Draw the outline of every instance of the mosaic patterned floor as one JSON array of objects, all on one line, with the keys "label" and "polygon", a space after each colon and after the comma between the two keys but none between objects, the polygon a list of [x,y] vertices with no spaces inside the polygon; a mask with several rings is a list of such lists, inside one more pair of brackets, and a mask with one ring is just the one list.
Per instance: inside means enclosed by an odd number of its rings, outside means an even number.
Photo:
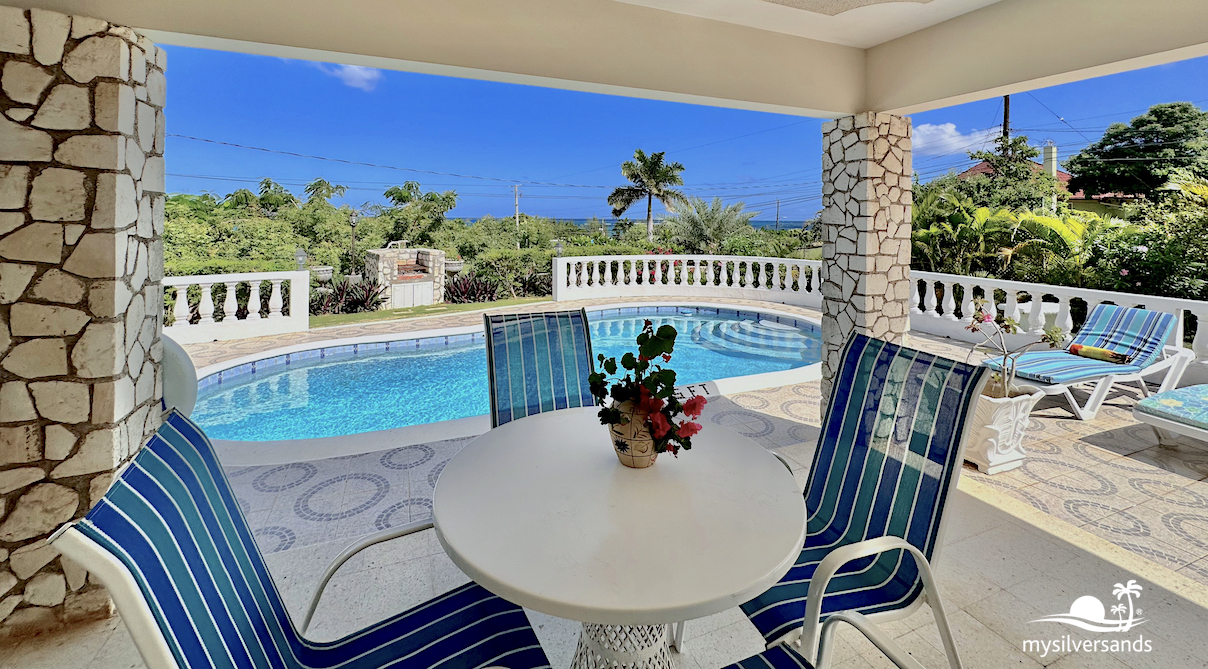
[{"label": "mosaic patterned floor", "polygon": [[[1095,421],[1077,421],[1056,400],[1045,400],[1039,408],[1025,444],[1030,456],[1018,470],[987,477],[967,467],[964,475],[1002,491],[1041,510],[1199,582],[1208,584],[1208,444],[1182,439],[1172,446],[1160,446],[1153,431],[1130,417],[1136,391],[1123,391],[1111,396]],[[283,466],[231,469],[233,480],[267,551],[280,551],[338,538],[348,538],[430,515],[432,485],[442,466],[465,443],[465,439],[409,446],[391,451]],[[705,416],[710,422],[747,436],[793,460],[799,481],[804,483],[820,423],[819,385],[815,382],[715,398]],[[455,325],[450,319],[479,319],[477,314],[394,322],[305,332],[307,340]],[[218,344],[188,347],[202,364],[292,343],[299,335],[287,335],[288,341],[268,337],[240,342],[237,350]],[[969,350],[957,341],[912,334],[911,345],[963,361]],[[815,311],[777,305],[779,309],[817,316]]]}]

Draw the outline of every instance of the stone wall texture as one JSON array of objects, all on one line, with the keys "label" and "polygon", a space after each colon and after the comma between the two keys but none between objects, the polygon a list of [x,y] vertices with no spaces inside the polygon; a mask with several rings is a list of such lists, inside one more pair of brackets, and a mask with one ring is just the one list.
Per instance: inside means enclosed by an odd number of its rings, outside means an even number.
[{"label": "stone wall texture", "polygon": [[854,331],[902,344],[909,329],[912,181],[911,120],[889,114],[868,112],[823,124],[823,257],[822,280],[823,306],[823,403],[827,401],[844,343]]},{"label": "stone wall texture", "polygon": [[107,488],[115,471],[159,425],[158,401],[162,394],[161,360],[164,179],[165,52],[134,31],[91,18],[0,6],[0,636],[33,632],[75,620],[109,614],[110,604],[106,592],[46,543],[46,537],[63,522],[82,516]]}]

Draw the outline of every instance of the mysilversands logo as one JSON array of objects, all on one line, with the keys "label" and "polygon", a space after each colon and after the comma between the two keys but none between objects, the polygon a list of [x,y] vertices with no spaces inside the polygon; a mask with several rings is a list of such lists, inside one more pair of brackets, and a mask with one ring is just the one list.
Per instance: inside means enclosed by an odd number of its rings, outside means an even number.
[{"label": "mysilversands logo", "polygon": [[[1143,588],[1134,580],[1129,580],[1126,584],[1116,583],[1111,591],[1117,602],[1108,610],[1099,598],[1089,595],[1080,597],[1073,602],[1068,613],[1053,614],[1030,622],[1032,623],[1051,622],[1074,626],[1087,631],[1103,633],[1124,633],[1147,621],[1142,615],[1142,609],[1135,606],[1134,600],[1139,599]],[[1082,639],[1064,635],[1054,639],[1030,639],[1023,642],[1023,651],[1036,651],[1043,657],[1051,653],[1091,652],[1129,653],[1136,652],[1152,652],[1151,641],[1142,635],[1131,638]]]}]

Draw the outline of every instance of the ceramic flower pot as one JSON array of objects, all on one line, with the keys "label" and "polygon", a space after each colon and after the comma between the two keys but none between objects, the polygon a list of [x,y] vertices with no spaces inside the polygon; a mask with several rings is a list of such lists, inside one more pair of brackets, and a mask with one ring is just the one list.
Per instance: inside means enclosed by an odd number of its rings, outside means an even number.
[{"label": "ceramic flower pot", "polygon": [[647,424],[648,413],[636,411],[635,402],[627,401],[620,404],[614,402],[613,406],[621,412],[622,416],[628,418],[628,423],[610,425],[610,435],[619,461],[624,465],[631,468],[645,468],[654,465],[658,454],[655,450],[654,441]]},{"label": "ceramic flower pot", "polygon": [[1008,471],[1019,466],[1026,454],[1022,442],[1030,422],[1030,414],[1036,405],[1044,396],[1043,392],[1034,387],[1012,385],[1010,396],[1005,398],[983,395],[978,398],[978,403],[972,420],[971,431],[964,455],[966,460],[976,465],[981,473],[992,474]]}]

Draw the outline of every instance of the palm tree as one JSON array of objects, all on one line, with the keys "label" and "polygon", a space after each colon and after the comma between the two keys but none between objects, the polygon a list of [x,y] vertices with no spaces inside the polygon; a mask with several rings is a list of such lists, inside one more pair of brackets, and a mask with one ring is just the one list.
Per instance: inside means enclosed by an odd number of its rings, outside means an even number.
[{"label": "palm tree", "polygon": [[347,191],[347,187],[342,185],[334,185],[322,178],[318,178],[305,186],[304,191],[308,197],[308,203],[313,203],[317,201],[325,202],[329,202],[332,197],[343,196]]},{"label": "palm tree", "polygon": [[710,203],[699,197],[693,197],[688,200],[688,207],[667,221],[671,234],[671,242],[688,253],[706,253],[715,254],[719,252],[724,241],[728,238],[738,234],[748,233],[753,230],[750,222],[758,212],[743,212],[744,203],[740,202],[726,206],[720,198],[716,198]]},{"label": "palm tree", "polygon": [[233,207],[256,210],[259,208],[259,199],[257,195],[248,189],[239,189],[225,196],[222,204]]},{"label": "palm tree", "polygon": [[1128,597],[1128,619],[1121,631],[1127,631],[1132,627],[1134,617],[1133,598],[1137,597],[1139,598],[1142,587],[1134,580],[1131,579],[1125,584],[1118,583],[1114,585],[1113,594],[1118,600]]},{"label": "palm tree", "polygon": [[284,187],[269,178],[265,178],[260,182],[258,199],[260,207],[271,217],[282,209],[299,206],[298,199]]},{"label": "palm tree", "polygon": [[643,198],[647,199],[647,242],[654,243],[654,228],[652,208],[653,199],[657,199],[670,210],[674,210],[674,205],[686,202],[686,198],[683,193],[670,187],[683,185],[681,174],[685,168],[680,162],[664,162],[665,152],[659,152],[648,155],[641,149],[636,149],[633,160],[624,162],[621,167],[622,175],[633,184],[616,188],[608,197],[607,201],[616,217],[623,215],[629,208]]},{"label": "palm tree", "polygon": [[1130,228],[1129,224],[1120,219],[1086,212],[1076,212],[1070,215],[1058,217],[1027,213],[1020,215],[1020,227],[1037,239],[1042,240],[1046,252],[1042,260],[1046,266],[1051,262],[1058,268],[1068,268],[1070,285],[1083,286],[1088,278],[1087,273],[1095,248],[1095,242],[1106,236]]},{"label": "palm tree", "polygon": [[395,222],[389,236],[389,240],[408,239],[415,241],[425,241],[430,239],[433,230],[443,222],[446,214],[457,205],[457,193],[451,190],[442,192],[431,191],[422,192],[420,184],[414,181],[407,181],[401,186],[394,186],[384,191],[384,196],[394,204],[393,208],[385,210]]}]

